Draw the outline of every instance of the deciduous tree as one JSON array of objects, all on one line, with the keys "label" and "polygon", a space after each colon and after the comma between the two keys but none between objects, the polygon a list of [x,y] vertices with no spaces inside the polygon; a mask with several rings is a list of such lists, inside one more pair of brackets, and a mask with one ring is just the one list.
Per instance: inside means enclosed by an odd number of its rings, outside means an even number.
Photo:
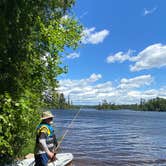
[{"label": "deciduous tree", "polygon": [[75,49],[80,41],[82,28],[78,21],[73,17],[69,11],[74,3],[74,0],[0,0],[0,72],[0,140],[0,160],[3,159],[7,160],[12,159],[19,154],[21,150],[29,139],[31,138],[36,125],[39,119],[39,109],[42,105],[44,92],[48,90],[53,89],[58,86],[57,76],[65,71],[65,68],[61,61],[62,54],[66,47]]}]

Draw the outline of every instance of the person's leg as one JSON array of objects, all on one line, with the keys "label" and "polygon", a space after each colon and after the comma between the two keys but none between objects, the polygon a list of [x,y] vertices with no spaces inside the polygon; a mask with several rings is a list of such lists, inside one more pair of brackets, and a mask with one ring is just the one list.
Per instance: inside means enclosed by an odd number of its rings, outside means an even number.
[{"label": "person's leg", "polygon": [[43,154],[35,155],[35,166],[47,166],[48,162],[48,157],[46,153]]}]

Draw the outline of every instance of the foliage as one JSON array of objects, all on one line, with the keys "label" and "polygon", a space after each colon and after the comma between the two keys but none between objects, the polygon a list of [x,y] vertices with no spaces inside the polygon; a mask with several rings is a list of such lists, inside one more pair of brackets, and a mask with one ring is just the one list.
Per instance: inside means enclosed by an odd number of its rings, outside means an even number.
[{"label": "foliage", "polygon": [[26,93],[24,97],[20,97],[20,99],[14,100],[11,98],[9,94],[5,94],[5,96],[0,96],[1,105],[0,108],[1,112],[0,119],[0,125],[1,123],[0,130],[0,142],[1,162],[3,161],[1,160],[7,160],[11,159],[19,154],[23,147],[33,135],[35,131],[31,131],[36,127],[36,125],[38,122],[39,116],[38,112],[35,108],[39,107],[31,100],[36,97],[35,96],[31,96],[31,94]]},{"label": "foliage", "polygon": [[63,93],[58,93],[55,91],[51,91],[51,94],[47,94],[44,99],[45,99],[46,107],[49,107],[62,110],[67,109],[75,109],[75,107],[72,103],[72,102],[69,97],[69,95],[67,100],[66,100]]},{"label": "foliage", "polygon": [[139,110],[148,111],[166,111],[166,99],[161,98],[157,97],[158,98],[151,99],[146,102],[145,100],[142,104],[141,102],[140,105]]},{"label": "foliage", "polygon": [[119,109],[121,108],[117,105],[115,105],[115,104],[110,102],[109,104],[107,101],[108,100],[103,100],[101,104],[100,102],[98,106],[96,106],[96,109],[103,110],[114,110]]},{"label": "foliage", "polygon": [[0,159],[9,160],[9,158],[13,159],[14,157],[19,155],[21,150],[26,144],[29,138],[31,138],[36,125],[39,121],[40,108],[43,106],[43,96],[47,90],[52,90],[59,85],[56,79],[59,74],[66,72],[66,68],[61,61],[62,53],[66,47],[75,49],[78,45],[81,35],[82,28],[78,21],[72,16],[66,17],[75,0],[15,0],[1,0],[0,3],[0,25],[1,29],[0,34],[0,86],[0,145]]},{"label": "foliage", "polygon": [[102,109],[105,110],[110,109],[114,110],[121,109],[130,109],[134,110],[147,111],[166,111],[166,99],[161,98],[157,97],[158,98],[151,99],[147,101],[145,101],[145,99],[140,98],[140,104],[136,104],[124,105],[117,105],[109,103],[105,100],[103,100],[102,104],[100,104],[97,106],[95,107],[100,110]]}]

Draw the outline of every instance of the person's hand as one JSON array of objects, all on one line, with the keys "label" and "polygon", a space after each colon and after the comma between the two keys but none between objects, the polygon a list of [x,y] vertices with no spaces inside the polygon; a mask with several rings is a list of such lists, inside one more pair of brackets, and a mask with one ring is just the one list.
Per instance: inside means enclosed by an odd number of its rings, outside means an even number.
[{"label": "person's hand", "polygon": [[50,152],[47,152],[48,157],[52,160],[53,157],[54,159],[54,153],[49,151]]},{"label": "person's hand", "polygon": [[57,158],[56,157],[56,153],[54,153],[54,155],[52,159],[51,160],[51,161],[55,161]]}]

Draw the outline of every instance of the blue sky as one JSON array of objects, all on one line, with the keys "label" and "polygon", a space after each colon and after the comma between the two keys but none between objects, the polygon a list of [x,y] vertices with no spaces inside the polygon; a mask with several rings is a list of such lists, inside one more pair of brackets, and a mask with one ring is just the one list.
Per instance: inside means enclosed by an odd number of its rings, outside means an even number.
[{"label": "blue sky", "polygon": [[73,11],[84,27],[84,35],[81,46],[75,51],[69,51],[68,56],[63,59],[64,64],[68,65],[69,70],[67,74],[64,74],[59,77],[60,85],[59,91],[70,97],[74,104],[97,104],[105,99],[109,102],[119,104],[126,104],[139,103],[141,97],[147,100],[156,97],[161,97],[166,98],[166,35],[166,12],[165,8],[166,4],[166,0],[141,0],[137,1],[129,0],[77,0],[75,5]]}]

